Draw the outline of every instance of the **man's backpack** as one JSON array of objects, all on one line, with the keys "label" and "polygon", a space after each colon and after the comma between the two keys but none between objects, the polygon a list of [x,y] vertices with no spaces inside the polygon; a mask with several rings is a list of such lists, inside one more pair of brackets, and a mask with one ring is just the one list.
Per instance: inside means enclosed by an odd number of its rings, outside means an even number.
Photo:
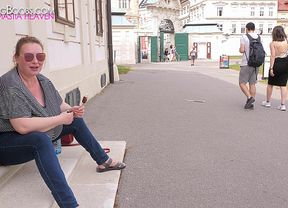
[{"label": "man's backpack", "polygon": [[258,38],[252,38],[252,36],[248,34],[246,34],[249,40],[249,60],[246,53],[245,54],[246,58],[248,61],[248,66],[257,67],[261,66],[264,63],[265,59],[265,52],[263,46],[261,42],[260,36],[258,34]]}]

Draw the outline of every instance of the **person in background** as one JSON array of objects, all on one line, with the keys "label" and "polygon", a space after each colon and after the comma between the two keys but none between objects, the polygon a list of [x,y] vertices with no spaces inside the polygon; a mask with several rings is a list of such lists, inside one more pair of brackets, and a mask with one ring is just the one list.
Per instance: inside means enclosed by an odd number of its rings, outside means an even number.
[{"label": "person in background", "polygon": [[[243,35],[240,40],[240,45],[239,52],[242,53],[242,60],[240,66],[239,80],[239,84],[240,88],[247,98],[247,100],[245,104],[244,109],[253,109],[255,100],[256,91],[257,75],[259,70],[258,66],[255,70],[255,67],[248,66],[249,51],[249,47],[250,43],[248,38],[247,35],[248,34],[254,39],[258,38],[258,34],[255,33],[255,27],[254,23],[250,22],[246,24],[246,34]],[[249,87],[247,87],[247,83],[249,83]]]},{"label": "person in background", "polygon": [[171,61],[175,61],[176,51],[175,47],[172,45],[170,45],[170,55],[169,60]]},{"label": "person in background", "polygon": [[279,106],[278,105],[278,109],[282,111],[286,111],[285,100],[286,102],[287,94],[287,88],[286,88],[288,76],[288,48],[287,35],[286,35],[283,27],[281,26],[277,26],[273,28],[272,35],[272,41],[270,44],[270,63],[269,72],[268,83],[266,91],[266,101],[262,101],[262,106],[267,107],[271,107],[271,99],[273,88],[273,86],[278,86],[280,87],[281,97],[281,102]]},{"label": "person in background", "polygon": [[191,66],[195,66],[194,65],[196,57],[196,51],[194,47],[193,47],[191,51],[190,52],[191,62]]},{"label": "person in background", "polygon": [[165,63],[167,59],[169,62],[169,52],[168,48],[165,48],[164,53],[164,61]]},{"label": "person in background", "polygon": [[71,106],[64,102],[50,80],[40,73],[42,69],[46,56],[43,50],[43,45],[37,38],[27,36],[18,40],[14,56],[15,67],[0,77],[0,164],[5,166],[19,164],[34,160],[42,177],[60,208],[74,208],[79,206],[73,193],[67,182],[57,157],[55,151],[52,141],[55,141],[68,134],[73,134],[78,143],[86,149],[98,165],[95,171],[102,172],[113,170],[119,170],[126,167],[125,163],[118,162],[109,157],[105,152],[87,127],[82,117],[84,113],[84,106]]}]

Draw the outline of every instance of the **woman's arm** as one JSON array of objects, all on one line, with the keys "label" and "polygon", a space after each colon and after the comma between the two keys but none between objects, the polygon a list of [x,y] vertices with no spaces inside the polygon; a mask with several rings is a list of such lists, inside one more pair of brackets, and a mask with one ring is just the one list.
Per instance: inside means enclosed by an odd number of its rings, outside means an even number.
[{"label": "woman's arm", "polygon": [[273,42],[271,42],[270,45],[270,63],[269,72],[271,76],[274,76],[273,68],[275,59],[275,50]]},{"label": "woman's arm", "polygon": [[26,134],[34,131],[45,132],[60,125],[68,125],[72,123],[74,116],[73,118],[73,113],[69,113],[65,111],[59,115],[50,117],[38,117],[24,118],[20,118],[10,119],[10,122],[13,127],[18,133],[22,134]]},{"label": "woman's arm", "polygon": [[270,68],[274,69],[273,68],[275,59],[275,50],[273,42],[271,42],[270,45]]},{"label": "woman's arm", "polygon": [[67,111],[71,109],[72,107],[70,105],[63,101],[60,106],[61,113],[62,112]]}]

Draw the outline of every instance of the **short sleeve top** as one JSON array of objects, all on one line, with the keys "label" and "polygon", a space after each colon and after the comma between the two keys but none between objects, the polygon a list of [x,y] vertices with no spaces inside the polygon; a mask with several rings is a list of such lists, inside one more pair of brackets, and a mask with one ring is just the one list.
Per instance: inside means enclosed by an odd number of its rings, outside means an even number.
[{"label": "short sleeve top", "polygon": [[[43,91],[44,99],[45,106],[43,107],[35,98],[21,80],[16,67],[3,75],[0,79],[0,132],[16,131],[15,130],[10,123],[9,119],[17,118],[30,117],[47,117],[59,115],[61,112],[60,106],[63,100],[58,92],[55,88],[51,81],[43,75],[39,74],[37,78]],[[64,126],[60,125],[46,132],[50,136],[52,140],[57,138],[60,134]]]},{"label": "short sleeve top", "polygon": [[[249,44],[250,46],[249,40],[246,34],[245,34],[241,37],[240,42],[240,44],[244,44],[245,53],[243,53],[242,57],[242,61],[240,65],[243,66],[244,66],[248,65],[247,61],[248,63],[247,59],[248,57],[249,59]],[[249,33],[249,36],[250,34],[252,38],[258,38],[258,34],[254,33]],[[247,55],[247,58],[246,57]]]}]

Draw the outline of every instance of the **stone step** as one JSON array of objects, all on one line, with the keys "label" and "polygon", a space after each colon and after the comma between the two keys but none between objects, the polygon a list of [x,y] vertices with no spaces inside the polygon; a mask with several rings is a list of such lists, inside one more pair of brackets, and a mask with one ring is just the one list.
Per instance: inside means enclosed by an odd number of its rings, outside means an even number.
[{"label": "stone step", "polygon": [[[59,160],[66,177],[81,207],[89,208],[90,207],[96,208],[98,207],[113,208],[118,186],[120,175],[120,171],[114,171],[100,174],[95,171],[96,167],[96,163],[91,159],[89,154],[80,146],[74,146],[72,147],[62,147],[62,152],[59,156]],[[21,206],[21,208],[54,208],[58,207],[53,198],[49,190],[38,172],[35,162],[33,161],[17,166],[1,167],[0,190],[0,195],[1,207],[9,208],[13,208]],[[123,161],[126,145],[125,141],[115,142],[104,141],[106,142],[100,142],[103,147],[109,147],[111,150],[110,156],[118,160]]]},{"label": "stone step", "polygon": [[13,176],[17,171],[22,168],[24,164],[20,164],[22,165],[6,166],[0,166],[0,187],[3,187],[10,178],[13,177]]}]

